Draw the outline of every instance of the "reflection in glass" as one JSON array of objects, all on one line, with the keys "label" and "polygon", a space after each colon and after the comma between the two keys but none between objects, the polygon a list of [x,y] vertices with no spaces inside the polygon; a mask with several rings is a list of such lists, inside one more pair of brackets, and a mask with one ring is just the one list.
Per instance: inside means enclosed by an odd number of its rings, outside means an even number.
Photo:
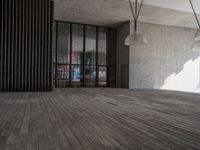
[{"label": "reflection in glass", "polygon": [[71,70],[71,76],[72,86],[74,87],[78,87],[82,86],[82,77],[83,79],[82,74],[82,70],[81,65],[72,65]]},{"label": "reflection in glass", "polygon": [[72,27],[72,64],[82,64],[83,52],[83,25],[78,25],[74,24]]},{"label": "reflection in glass", "polygon": [[70,25],[65,23],[58,23],[58,28],[57,35],[58,33],[57,42],[57,55],[58,63],[65,63],[69,64],[70,62]]},{"label": "reflection in glass", "polygon": [[86,87],[90,87],[93,86],[93,88],[96,84],[96,66],[85,66],[85,85]]},{"label": "reflection in glass", "polygon": [[57,86],[60,87],[65,87],[69,86],[69,74],[70,70],[69,72],[70,68],[69,65],[58,65],[57,70]]},{"label": "reflection in glass", "polygon": [[105,28],[99,28],[99,34],[98,49],[98,65],[106,65],[107,63],[107,29]]},{"label": "reflection in glass", "polygon": [[86,43],[85,58],[85,65],[96,65],[96,27],[94,27],[86,26]]},{"label": "reflection in glass", "polygon": [[107,86],[107,67],[103,66],[104,67],[99,67],[99,71],[98,69],[99,73],[98,74],[99,76],[98,85],[101,86]]},{"label": "reflection in glass", "polygon": [[[53,79],[54,85],[57,85],[57,87],[80,87],[84,86],[86,87],[105,86],[114,87],[116,78],[116,51],[116,29],[114,29],[99,27],[69,23],[59,22],[59,21],[54,24],[53,41],[53,74]],[[98,63],[97,60],[97,56],[98,58]],[[97,52],[98,47],[98,54]]]}]

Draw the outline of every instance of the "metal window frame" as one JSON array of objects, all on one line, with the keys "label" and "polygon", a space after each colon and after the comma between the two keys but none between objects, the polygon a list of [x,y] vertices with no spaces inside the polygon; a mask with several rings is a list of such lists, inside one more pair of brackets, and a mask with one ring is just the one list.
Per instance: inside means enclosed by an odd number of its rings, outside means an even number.
[{"label": "metal window frame", "polygon": [[[109,87],[109,69],[110,67],[114,67],[116,70],[116,64],[114,65],[110,65],[108,64],[109,60],[108,51],[108,36],[109,32],[108,31],[110,28],[111,27],[93,25],[87,24],[83,24],[74,22],[62,21],[58,20],[54,20],[56,28],[55,49],[56,47],[55,53],[57,54],[54,54],[56,58],[56,62],[54,64],[56,68],[55,69],[55,86],[57,89],[58,85],[58,64],[61,64],[59,63],[58,62],[58,37],[58,23],[70,24],[70,63],[66,65],[68,65],[70,66],[69,83],[69,87],[72,87],[72,66],[79,65],[82,67],[82,87],[86,87],[85,84],[85,69],[86,63],[85,65],[86,40],[86,26],[95,27],[96,29],[96,64],[90,66],[95,66],[96,68],[96,76],[95,87],[103,87],[105,86],[99,86],[99,77],[98,73],[99,71],[99,67],[103,67],[102,66],[107,68],[107,80],[106,85],[105,87]],[[80,64],[72,64],[72,56],[73,30],[73,25],[82,25],[83,27],[83,54],[82,63]],[[107,30],[106,33],[106,55],[107,53],[106,62],[107,60],[106,65],[100,65],[98,64],[99,48],[99,28],[104,28]],[[115,81],[115,88],[116,86],[116,79]],[[66,88],[68,88],[67,86]],[[116,75],[116,72],[115,73]]]}]

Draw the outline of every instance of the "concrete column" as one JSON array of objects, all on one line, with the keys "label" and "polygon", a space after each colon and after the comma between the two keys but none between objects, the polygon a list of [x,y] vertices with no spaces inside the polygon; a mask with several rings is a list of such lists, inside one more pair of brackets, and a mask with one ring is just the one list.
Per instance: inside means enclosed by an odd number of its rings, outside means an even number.
[{"label": "concrete column", "polygon": [[129,88],[129,49],[130,49],[129,47],[124,45],[124,41],[127,35],[129,35],[130,31],[130,23],[128,22],[126,23],[125,23],[118,28],[117,41],[117,87],[124,88]]}]

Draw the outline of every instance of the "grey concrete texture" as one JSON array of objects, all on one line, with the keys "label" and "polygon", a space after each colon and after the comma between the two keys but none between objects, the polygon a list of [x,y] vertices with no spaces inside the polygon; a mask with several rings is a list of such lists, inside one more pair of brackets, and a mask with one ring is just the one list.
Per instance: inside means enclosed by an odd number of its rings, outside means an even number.
[{"label": "grey concrete texture", "polygon": [[[118,26],[122,24],[128,20],[132,19],[131,11],[127,0],[72,0],[55,0],[55,19],[58,20],[70,21],[74,22],[83,23],[106,26]],[[198,28],[197,24],[193,14],[189,12],[186,12],[175,10],[159,7],[149,5],[145,5],[142,9],[141,14],[139,18],[139,21],[147,23],[152,23],[166,25],[186,27],[193,28]]]},{"label": "grey concrete texture", "polygon": [[[138,47],[129,47],[129,89],[164,89],[186,91],[194,91],[198,90],[200,81],[200,52],[195,52],[191,51],[191,46],[193,42],[193,38],[196,30],[184,28],[159,25],[142,23],[139,23],[139,32],[145,35],[148,40],[148,44]],[[134,26],[132,21],[130,24],[130,34],[132,31]],[[124,50],[120,47],[119,51],[123,52]]]}]

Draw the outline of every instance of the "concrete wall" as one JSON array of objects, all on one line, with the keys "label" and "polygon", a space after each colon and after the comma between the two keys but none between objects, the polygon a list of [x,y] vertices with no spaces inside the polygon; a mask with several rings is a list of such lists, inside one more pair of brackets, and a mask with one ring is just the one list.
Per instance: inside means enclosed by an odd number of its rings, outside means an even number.
[{"label": "concrete wall", "polygon": [[[160,25],[141,23],[139,25],[139,32],[145,34],[148,40],[148,44],[144,46],[138,47],[131,47],[129,55],[129,89],[165,89],[172,90],[185,91],[198,92],[200,85],[200,52],[191,52],[191,46],[193,42],[193,38],[196,31],[192,29],[173,27]],[[132,32],[134,26],[132,22],[130,24],[130,32]]]},{"label": "concrete wall", "polygon": [[122,25],[118,28],[117,35],[117,79],[116,81],[117,87],[125,88],[129,88],[129,47],[128,47],[124,45],[124,41],[127,35],[129,34],[130,30],[130,24],[128,23],[126,23]]}]

